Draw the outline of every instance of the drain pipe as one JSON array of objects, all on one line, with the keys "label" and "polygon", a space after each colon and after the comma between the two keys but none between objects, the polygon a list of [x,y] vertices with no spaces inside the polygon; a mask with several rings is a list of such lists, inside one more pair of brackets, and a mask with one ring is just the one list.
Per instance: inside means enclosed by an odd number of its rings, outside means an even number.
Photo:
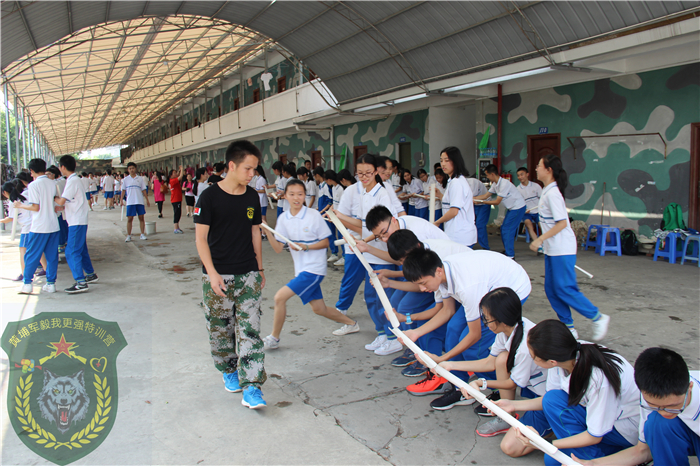
[{"label": "drain pipe", "polygon": [[331,169],[335,171],[335,139],[334,135],[335,135],[334,125],[330,125],[330,149],[331,165]]},{"label": "drain pipe", "polygon": [[497,152],[496,165],[500,175],[501,171],[502,149],[502,91],[502,84],[498,84],[498,98],[497,133]]}]

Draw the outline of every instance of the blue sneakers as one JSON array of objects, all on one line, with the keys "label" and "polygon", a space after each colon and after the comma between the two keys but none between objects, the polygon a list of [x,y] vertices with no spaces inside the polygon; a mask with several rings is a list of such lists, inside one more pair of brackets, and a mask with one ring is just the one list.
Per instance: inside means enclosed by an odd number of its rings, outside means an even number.
[{"label": "blue sneakers", "polygon": [[225,389],[229,392],[237,393],[243,391],[239,383],[238,370],[233,373],[223,373],[223,380],[225,385]]},{"label": "blue sneakers", "polygon": [[266,403],[262,397],[262,392],[259,388],[249,385],[243,392],[242,405],[250,408],[251,409],[258,409],[266,407]]}]

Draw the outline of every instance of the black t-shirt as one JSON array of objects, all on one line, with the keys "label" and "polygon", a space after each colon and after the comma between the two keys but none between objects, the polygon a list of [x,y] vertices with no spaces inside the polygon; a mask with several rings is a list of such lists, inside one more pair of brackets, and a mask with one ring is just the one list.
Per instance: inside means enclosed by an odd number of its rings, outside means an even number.
[{"label": "black t-shirt", "polygon": [[208,183],[213,184],[223,180],[224,179],[220,176],[215,174],[212,174],[207,180]]},{"label": "black t-shirt", "polygon": [[195,223],[209,225],[208,244],[211,252],[212,260],[217,272],[222,275],[241,275],[253,271],[258,271],[258,264],[252,241],[252,226],[261,224],[261,210],[258,193],[252,188],[247,185],[245,193],[238,195],[231,195],[222,190],[217,183],[202,192],[195,209],[193,218]]}]

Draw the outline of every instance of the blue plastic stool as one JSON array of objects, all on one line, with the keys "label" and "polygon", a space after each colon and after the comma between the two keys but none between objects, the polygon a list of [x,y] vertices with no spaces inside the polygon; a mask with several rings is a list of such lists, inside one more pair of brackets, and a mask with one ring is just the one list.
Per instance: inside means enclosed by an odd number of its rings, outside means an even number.
[{"label": "blue plastic stool", "polygon": [[[698,263],[698,267],[700,267],[700,235],[691,235],[686,238],[683,250],[683,253],[681,261],[682,266],[686,260],[696,261]],[[697,244],[693,246],[692,242],[697,242]],[[691,249],[691,253],[688,253],[688,249]]]},{"label": "blue plastic stool", "polygon": [[[524,220],[523,222],[521,222],[517,230],[516,231],[516,235],[515,240],[517,241],[518,238],[525,238],[526,242],[529,243],[531,242],[531,238],[529,232],[529,231],[525,226]],[[539,224],[540,223],[538,223],[534,225],[535,230],[539,237],[540,234],[541,236],[541,230]],[[521,229],[521,227],[524,232],[523,234],[519,233]]]},{"label": "blue plastic stool", "polygon": [[[589,226],[587,235],[586,240],[583,246],[583,249],[586,250],[591,247],[595,248],[596,252],[600,251],[599,250],[599,246],[601,235],[601,228],[605,227],[609,227],[609,225],[595,224]],[[591,232],[594,228],[596,231],[596,240],[590,240]]]},{"label": "blue plastic stool", "polygon": [[[681,257],[682,253],[677,250],[677,246],[678,240],[683,241],[681,235],[678,233],[669,233],[663,242],[660,238],[657,238],[656,247],[655,245],[654,261],[657,261],[658,257],[667,258],[670,264],[675,264],[677,258]],[[662,245],[663,243],[663,247],[659,247]]]},{"label": "blue plastic stool", "polygon": [[[618,256],[622,256],[621,249],[621,244],[620,231],[618,227],[601,226],[598,230],[597,236],[600,238],[596,252],[601,256],[605,256],[605,252],[616,252]],[[608,242],[608,235],[610,236],[610,240]]]}]

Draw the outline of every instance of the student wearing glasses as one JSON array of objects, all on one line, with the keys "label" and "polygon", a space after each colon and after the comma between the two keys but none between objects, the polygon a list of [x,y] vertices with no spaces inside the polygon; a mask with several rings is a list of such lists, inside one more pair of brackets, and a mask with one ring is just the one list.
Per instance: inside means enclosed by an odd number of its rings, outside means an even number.
[{"label": "student wearing glasses", "polygon": [[[549,426],[557,438],[551,443],[564,453],[588,461],[614,454],[631,447],[638,442],[639,412],[639,392],[634,380],[634,370],[628,361],[611,349],[595,344],[576,340],[563,322],[552,319],[540,322],[528,332],[527,345],[535,363],[547,371],[546,394],[535,399],[514,401],[501,399],[495,403],[507,412],[529,411],[530,429],[537,431]],[[524,456],[535,449],[527,438],[517,429],[511,427],[501,443],[502,451],[512,457]],[[545,465],[551,466],[561,464],[546,454]]]},{"label": "student wearing glasses", "polygon": [[653,459],[655,465],[689,465],[689,456],[697,456],[700,451],[700,371],[689,371],[683,357],[672,350],[657,347],[644,350],[635,362],[634,371],[635,382],[640,391],[640,400],[639,442],[634,446],[612,455],[587,462],[572,456],[573,459],[583,464],[632,466],[648,462]]}]

